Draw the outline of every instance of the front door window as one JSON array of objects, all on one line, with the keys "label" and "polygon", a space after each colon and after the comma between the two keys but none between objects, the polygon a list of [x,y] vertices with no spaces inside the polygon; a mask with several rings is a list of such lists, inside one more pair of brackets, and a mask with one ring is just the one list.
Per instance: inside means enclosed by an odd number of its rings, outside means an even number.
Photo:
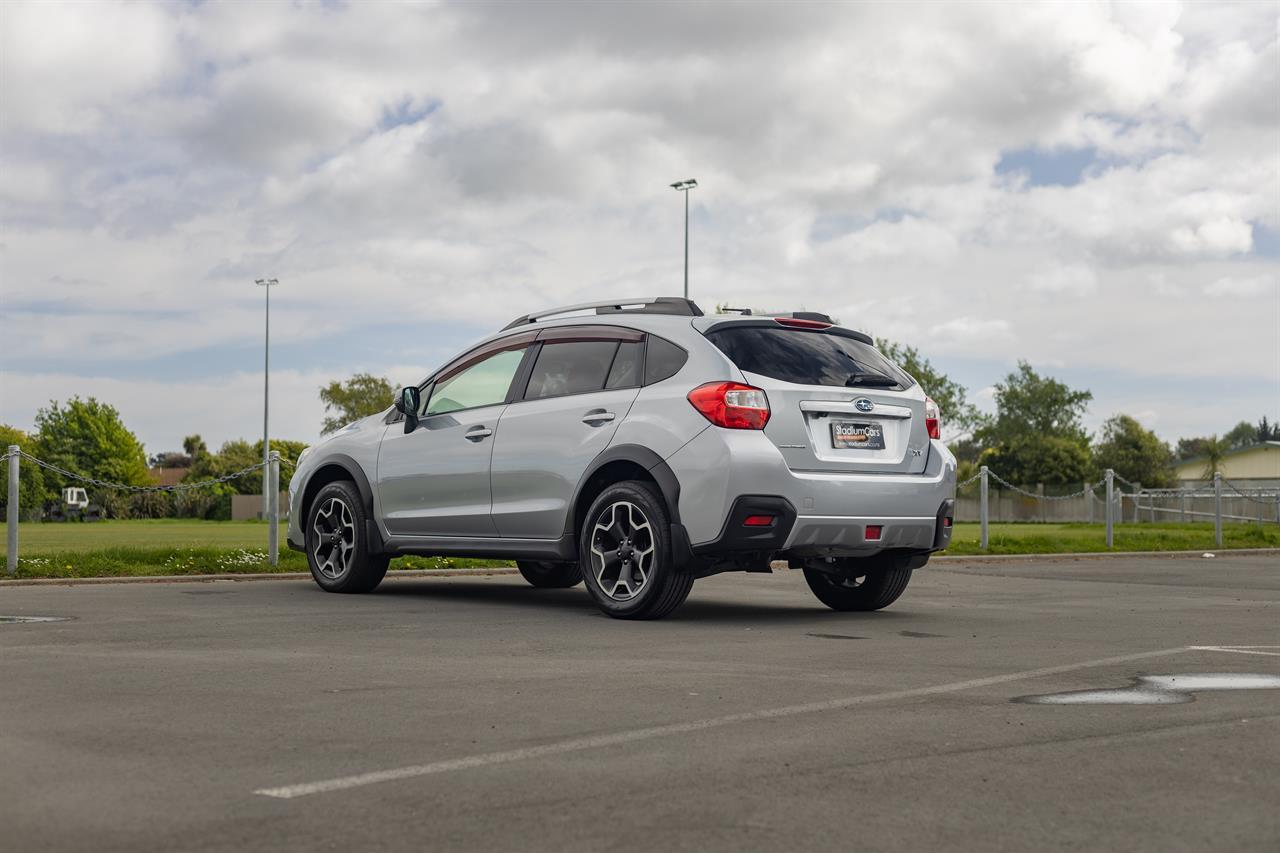
[{"label": "front door window", "polygon": [[498,352],[436,383],[428,402],[425,416],[430,416],[503,403],[525,352],[522,348]]}]

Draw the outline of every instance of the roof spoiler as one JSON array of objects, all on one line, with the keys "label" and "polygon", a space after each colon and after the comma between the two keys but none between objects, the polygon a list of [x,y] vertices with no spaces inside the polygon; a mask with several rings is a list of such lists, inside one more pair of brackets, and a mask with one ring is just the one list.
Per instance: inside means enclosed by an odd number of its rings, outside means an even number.
[{"label": "roof spoiler", "polygon": [[692,300],[681,297],[642,297],[605,301],[584,303],[550,309],[528,314],[517,318],[503,328],[504,331],[560,315],[594,310],[597,315],[619,313],[658,314],[684,316],[702,316],[703,312]]},{"label": "roof spoiler", "polygon": [[725,306],[720,308],[719,313],[736,313],[745,316],[755,316],[769,318],[785,318],[823,322],[833,325],[838,325],[829,315],[823,313],[806,311],[771,313],[755,313],[751,308],[736,308]]}]

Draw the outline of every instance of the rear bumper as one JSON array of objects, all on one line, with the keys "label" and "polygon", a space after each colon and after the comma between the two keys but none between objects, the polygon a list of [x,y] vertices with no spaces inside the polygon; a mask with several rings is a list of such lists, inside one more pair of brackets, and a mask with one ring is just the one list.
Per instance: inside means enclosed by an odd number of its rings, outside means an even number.
[{"label": "rear bumper", "polygon": [[[746,550],[741,547],[724,548],[742,501],[752,496],[769,496],[793,506],[795,515],[785,536],[757,540],[761,550],[805,556],[859,556],[894,549],[929,552],[949,545],[951,529],[943,520],[951,515],[956,489],[956,458],[939,442],[933,441],[925,470],[919,474],[849,474],[825,472],[792,471],[772,443],[760,432],[709,428],[667,460],[681,484],[680,516],[695,555]],[[880,526],[879,539],[868,535],[867,527]]]}]

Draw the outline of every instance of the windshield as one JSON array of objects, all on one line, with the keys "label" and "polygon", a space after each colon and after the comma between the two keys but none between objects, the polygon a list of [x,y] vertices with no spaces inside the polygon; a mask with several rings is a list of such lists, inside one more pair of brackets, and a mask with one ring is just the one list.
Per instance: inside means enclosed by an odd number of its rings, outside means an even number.
[{"label": "windshield", "polygon": [[744,325],[719,328],[706,336],[742,370],[797,384],[862,388],[877,387],[903,389],[915,384],[909,376],[870,345],[843,335],[778,327]]}]

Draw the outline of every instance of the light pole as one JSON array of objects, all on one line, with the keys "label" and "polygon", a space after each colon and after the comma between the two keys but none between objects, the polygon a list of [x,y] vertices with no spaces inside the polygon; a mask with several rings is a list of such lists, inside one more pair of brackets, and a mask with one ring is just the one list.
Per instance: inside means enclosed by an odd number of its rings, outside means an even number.
[{"label": "light pole", "polygon": [[269,343],[270,287],[279,284],[277,278],[255,280],[255,284],[264,287],[266,295],[265,329],[264,340],[264,410],[263,433],[263,471],[262,518],[268,519],[270,482],[268,417],[269,411]]},{"label": "light pole", "polygon": [[674,189],[684,193],[685,207],[684,250],[684,298],[688,299],[689,295],[688,276],[689,219],[689,191],[698,185],[696,179],[690,179],[679,181],[670,185]]}]

